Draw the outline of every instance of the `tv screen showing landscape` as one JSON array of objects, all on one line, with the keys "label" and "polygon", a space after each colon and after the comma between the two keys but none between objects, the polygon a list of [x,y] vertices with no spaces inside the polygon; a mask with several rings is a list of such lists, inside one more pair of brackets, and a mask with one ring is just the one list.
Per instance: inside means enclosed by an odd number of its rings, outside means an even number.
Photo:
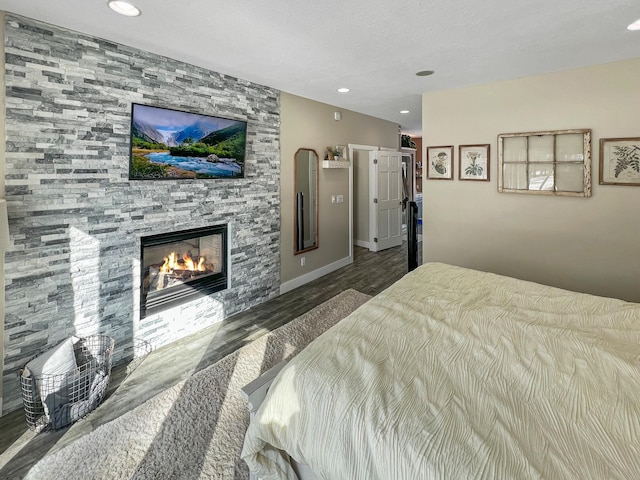
[{"label": "tv screen showing landscape", "polygon": [[244,174],[246,143],[246,122],[207,115],[191,113],[170,109],[134,104],[132,108],[131,135],[131,148],[129,178],[133,180],[242,178]]}]

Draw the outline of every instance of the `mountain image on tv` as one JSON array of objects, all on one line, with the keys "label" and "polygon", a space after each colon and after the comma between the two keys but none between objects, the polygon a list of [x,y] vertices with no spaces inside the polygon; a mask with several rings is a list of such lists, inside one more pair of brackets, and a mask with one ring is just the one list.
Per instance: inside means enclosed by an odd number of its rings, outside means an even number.
[{"label": "mountain image on tv", "polygon": [[246,122],[207,115],[191,113],[170,109],[133,104],[131,124],[131,153],[129,178],[133,180],[140,179],[213,178],[237,178],[244,177],[244,170],[246,146]]}]

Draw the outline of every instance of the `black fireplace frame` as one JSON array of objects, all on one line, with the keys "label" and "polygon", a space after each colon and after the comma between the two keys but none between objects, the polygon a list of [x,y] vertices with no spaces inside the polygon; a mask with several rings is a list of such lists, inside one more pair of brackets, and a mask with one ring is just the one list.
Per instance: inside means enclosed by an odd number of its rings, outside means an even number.
[{"label": "black fireplace frame", "polygon": [[[141,318],[164,310],[228,288],[228,272],[229,268],[228,247],[228,228],[227,224],[197,228],[140,237],[140,310]],[[157,246],[200,237],[208,236],[222,233],[222,271],[188,281],[182,284],[169,287],[157,292],[153,291],[145,294],[143,284],[146,274],[144,266],[144,251],[145,247]]]}]

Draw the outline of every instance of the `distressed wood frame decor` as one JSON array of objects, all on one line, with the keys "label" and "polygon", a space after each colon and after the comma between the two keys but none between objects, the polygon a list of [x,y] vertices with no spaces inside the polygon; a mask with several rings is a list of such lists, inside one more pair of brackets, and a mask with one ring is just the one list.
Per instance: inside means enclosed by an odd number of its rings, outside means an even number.
[{"label": "distressed wood frame decor", "polygon": [[511,133],[498,135],[498,193],[520,193],[544,195],[591,197],[591,129],[573,129],[566,130],[547,131],[524,133]]}]

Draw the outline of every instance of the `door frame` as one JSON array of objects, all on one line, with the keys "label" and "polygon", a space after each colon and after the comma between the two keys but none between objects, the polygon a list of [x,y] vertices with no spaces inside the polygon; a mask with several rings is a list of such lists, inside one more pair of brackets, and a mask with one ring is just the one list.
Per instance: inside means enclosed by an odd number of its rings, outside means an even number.
[{"label": "door frame", "polygon": [[[353,181],[354,183],[353,170],[355,169],[354,160],[354,150],[375,151],[382,150],[379,146],[366,145],[360,144],[348,144],[349,159],[351,159],[352,167],[350,170],[349,186],[350,192],[349,219],[349,256],[353,259],[353,243],[354,229],[353,222],[354,218],[353,213],[354,204],[353,191]],[[369,234],[369,245],[374,240]],[[370,191],[369,201],[372,201],[371,193]]]},{"label": "door frame", "polygon": [[[382,151],[401,152],[398,148],[358,144],[348,144],[348,153],[351,163],[351,167],[349,170],[349,199],[349,256],[353,261],[353,238],[354,234],[353,217],[354,200],[353,195],[353,183],[354,181],[353,172],[355,168],[354,159],[354,150],[375,151]],[[369,191],[368,214],[371,215],[371,206],[373,203],[373,193],[370,186]],[[371,246],[374,245],[374,237],[371,232],[371,220],[369,220],[370,224],[369,233],[369,248],[371,251]],[[371,182],[372,174],[371,165],[369,165],[369,183]]]}]

